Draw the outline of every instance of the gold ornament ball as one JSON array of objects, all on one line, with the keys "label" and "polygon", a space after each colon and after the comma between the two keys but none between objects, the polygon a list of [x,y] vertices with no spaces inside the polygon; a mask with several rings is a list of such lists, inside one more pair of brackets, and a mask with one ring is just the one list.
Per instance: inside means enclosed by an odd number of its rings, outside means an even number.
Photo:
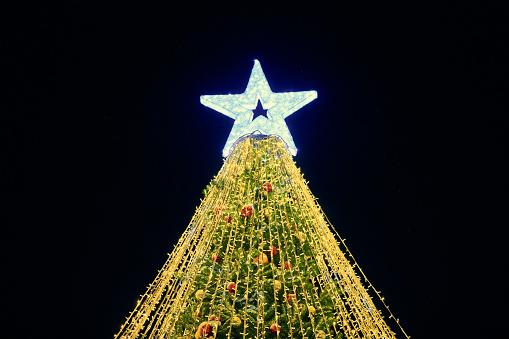
[{"label": "gold ornament ball", "polygon": [[233,327],[239,327],[241,324],[242,323],[240,318],[236,316],[235,316],[231,318],[231,323]]},{"label": "gold ornament ball", "polygon": [[258,262],[264,264],[268,263],[268,259],[267,255],[262,253],[263,254],[260,254],[258,258]]},{"label": "gold ornament ball", "polygon": [[319,330],[316,335],[316,338],[319,339],[325,339],[326,337],[326,333],[324,331],[320,330]]},{"label": "gold ornament ball", "polygon": [[281,282],[277,280],[274,280],[274,290],[278,291],[281,290],[282,286]]},{"label": "gold ornament ball", "polygon": [[310,307],[309,305],[308,310],[311,315],[313,315],[317,312],[316,311],[315,307],[311,306]]},{"label": "gold ornament ball", "polygon": [[202,290],[198,290],[195,295],[197,300],[202,300],[205,296],[205,292]]},{"label": "gold ornament ball", "polygon": [[253,260],[253,264],[258,265],[262,265],[268,263],[268,258],[266,254],[260,254],[259,256],[254,258]]},{"label": "gold ornament ball", "polygon": [[302,242],[305,241],[305,233],[301,232],[299,232],[298,235],[298,240]]}]

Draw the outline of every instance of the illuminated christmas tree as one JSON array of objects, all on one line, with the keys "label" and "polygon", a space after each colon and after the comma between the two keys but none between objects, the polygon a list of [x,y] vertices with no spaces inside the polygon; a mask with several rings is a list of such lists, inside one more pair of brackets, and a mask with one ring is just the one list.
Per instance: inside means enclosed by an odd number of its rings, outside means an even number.
[{"label": "illuminated christmas tree", "polygon": [[[140,300],[115,338],[335,338],[396,338],[368,293],[370,288],[384,306],[384,301],[362,273],[341,238],[334,231],[291,157],[297,152],[284,118],[316,98],[316,91],[272,93],[258,61],[256,61],[245,93],[234,95],[201,96],[202,103],[236,120],[223,152],[225,164],[204,191],[204,197],[189,225],[158,275]],[[259,101],[267,112],[267,117],[260,116],[253,120],[253,112]]]}]

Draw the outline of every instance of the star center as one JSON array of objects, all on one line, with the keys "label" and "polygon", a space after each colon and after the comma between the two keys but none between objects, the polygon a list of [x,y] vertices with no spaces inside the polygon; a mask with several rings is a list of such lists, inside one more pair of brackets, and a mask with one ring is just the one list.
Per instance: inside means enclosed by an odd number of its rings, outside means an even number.
[{"label": "star center", "polygon": [[252,109],[253,115],[252,121],[253,120],[260,116],[267,118],[268,118],[267,113],[268,110],[263,108],[263,106],[261,102],[262,101],[258,99],[256,108],[253,111]]}]

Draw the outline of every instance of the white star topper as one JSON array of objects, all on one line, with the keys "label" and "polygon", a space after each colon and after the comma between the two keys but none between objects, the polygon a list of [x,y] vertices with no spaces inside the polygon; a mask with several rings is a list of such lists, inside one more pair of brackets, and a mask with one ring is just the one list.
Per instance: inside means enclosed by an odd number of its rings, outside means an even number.
[{"label": "white star topper", "polygon": [[[243,94],[213,95],[204,95],[200,96],[200,102],[204,105],[213,109],[235,120],[233,127],[223,150],[223,157],[227,157],[230,153],[232,145],[241,137],[255,132],[266,135],[278,135],[285,141],[288,146],[290,153],[294,156],[298,153],[292,137],[284,119],[313,100],[317,98],[317,91],[309,91],[273,93],[266,79],[260,64],[258,60],[255,60],[246,90]],[[267,110],[267,118],[263,116],[259,116],[253,120],[253,111],[257,106],[259,100],[261,102],[263,109]]]}]

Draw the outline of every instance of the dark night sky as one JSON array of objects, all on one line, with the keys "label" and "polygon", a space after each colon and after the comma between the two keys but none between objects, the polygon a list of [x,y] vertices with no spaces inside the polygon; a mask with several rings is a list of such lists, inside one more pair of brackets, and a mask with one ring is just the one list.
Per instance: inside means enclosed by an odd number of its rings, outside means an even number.
[{"label": "dark night sky", "polygon": [[286,119],[300,153],[295,158],[332,224],[344,238],[366,275],[381,292],[411,338],[500,338],[497,312],[503,312],[505,289],[502,274],[508,265],[502,256],[507,187],[503,166],[507,159],[507,91],[502,90],[508,75],[506,9],[468,4],[373,4],[357,1],[355,5],[318,6],[313,4],[208,6],[193,3],[185,6],[141,7],[125,4],[99,6],[67,3],[59,5],[2,5],[2,88],[1,112],[2,164],[6,171],[1,181],[1,237],[4,317],[0,320],[2,331],[18,338],[111,338],[153,278],[191,219],[202,190],[222,166],[221,151],[234,121],[199,104],[200,94],[242,93],[245,89],[254,59],[259,59],[273,92],[316,89],[319,98]]}]

